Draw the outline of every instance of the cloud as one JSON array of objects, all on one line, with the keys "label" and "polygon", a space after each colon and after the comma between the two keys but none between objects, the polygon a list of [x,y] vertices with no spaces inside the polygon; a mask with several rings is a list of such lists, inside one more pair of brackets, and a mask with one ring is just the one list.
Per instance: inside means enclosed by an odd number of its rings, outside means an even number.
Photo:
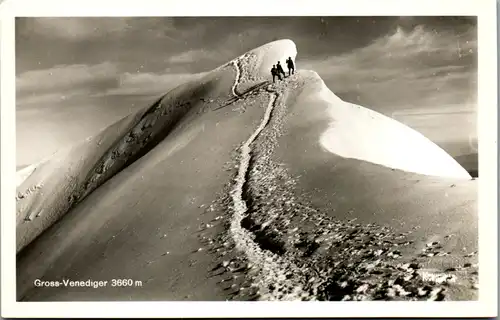
[{"label": "cloud", "polygon": [[144,36],[164,36],[166,32],[170,32],[175,31],[172,18],[154,17],[61,17],[53,18],[45,17],[29,18],[19,18],[16,27],[19,27],[21,34],[25,34],[32,33],[52,38],[59,38],[66,40],[78,42],[84,40],[95,39],[112,36],[113,37],[118,37],[125,34],[132,34],[139,31]]},{"label": "cloud", "polygon": [[59,65],[48,69],[29,71],[19,74],[16,79],[17,105],[18,110],[25,108],[41,108],[48,107],[55,108],[67,105],[82,105],[99,103],[95,100],[113,96],[152,96],[162,94],[175,87],[187,81],[200,78],[207,73],[165,72],[161,73],[145,72],[121,72],[118,65],[108,62],[92,65]]},{"label": "cloud", "polygon": [[219,60],[220,54],[214,52],[201,49],[193,50],[186,51],[176,55],[171,56],[167,61],[172,64],[186,64],[195,62],[199,62],[203,60],[210,60],[215,61]]},{"label": "cloud", "polygon": [[[203,74],[173,73],[121,73],[118,65],[107,63],[93,65],[75,65],[59,66],[49,69],[25,72],[19,75],[16,80],[17,86],[17,134],[16,138],[18,146],[17,155],[19,163],[30,163],[61,148],[87,136],[94,134],[100,129],[108,126],[120,118],[141,108],[148,107],[158,96],[187,81],[203,76]],[[36,138],[32,137],[35,131]]]},{"label": "cloud", "polygon": [[60,65],[48,69],[29,71],[22,73],[16,77],[17,106],[21,108],[25,106],[37,103],[46,104],[64,102],[79,96],[86,96],[93,92],[97,92],[116,85],[118,70],[116,65],[108,62],[95,65]]},{"label": "cloud", "polygon": [[[343,99],[381,112],[413,128],[451,152],[458,152],[477,138],[477,42],[475,26],[459,33],[456,29],[439,31],[418,26],[408,31],[399,26],[393,33],[378,38],[367,45],[342,54],[313,60],[297,61],[298,68],[316,70],[331,90]],[[412,19],[403,19],[404,25],[413,23]]]},{"label": "cloud", "polygon": [[115,64],[107,62],[95,65],[59,65],[48,69],[29,71],[23,73],[16,77],[16,90],[19,94],[33,92],[49,92],[55,90],[65,90],[72,89],[77,86],[87,85],[93,83],[103,80],[114,79],[117,73],[117,68]]},{"label": "cloud", "polygon": [[147,73],[125,73],[119,77],[118,85],[116,88],[112,88],[103,93],[103,95],[155,95],[165,93],[169,90],[187,81],[200,78],[205,74],[203,73],[196,74],[178,73],[169,74]]},{"label": "cloud", "polygon": [[476,102],[471,99],[458,104],[442,105],[431,107],[427,107],[397,110],[391,114],[393,118],[417,130],[433,141],[440,144],[447,145],[451,143],[461,142],[463,144],[469,141],[476,141],[478,136],[477,127],[477,106]]},{"label": "cloud", "polygon": [[125,18],[115,18],[111,19],[101,18],[77,18],[73,17],[63,18],[52,18],[45,17],[41,18],[35,18],[30,21],[32,25],[31,28],[35,33],[49,36],[62,38],[77,41],[84,39],[99,37],[105,34],[110,34],[124,31],[128,28],[127,19]]},{"label": "cloud", "polygon": [[340,55],[312,60],[298,61],[299,68],[316,70],[334,92],[346,100],[371,107],[379,111],[388,112],[401,108],[434,106],[456,104],[475,98],[477,78],[476,57],[477,44],[475,27],[461,33],[429,30],[417,25],[411,32],[398,27],[395,32],[379,38],[368,45]]},{"label": "cloud", "polygon": [[464,104],[443,105],[438,108],[432,107],[428,107],[408,109],[404,109],[398,110],[392,113],[394,117],[400,116],[409,117],[413,116],[432,115],[437,114],[437,115],[460,114],[468,114],[477,112],[477,107],[474,101],[464,101]]},{"label": "cloud", "polygon": [[466,142],[470,140],[477,140],[477,113],[469,108],[461,108],[455,105],[446,110],[448,106],[444,106],[444,113],[439,110],[420,109],[412,110],[408,113],[400,112],[393,115],[395,119],[411,127],[420,132],[425,136],[437,143],[446,144],[458,142]]},{"label": "cloud", "polygon": [[50,93],[34,95],[25,96],[17,99],[18,106],[25,107],[32,105],[35,107],[40,107],[41,105],[59,103],[63,103],[72,99],[79,97],[88,96],[91,94],[89,90],[83,89],[76,89],[69,92],[64,92]]}]

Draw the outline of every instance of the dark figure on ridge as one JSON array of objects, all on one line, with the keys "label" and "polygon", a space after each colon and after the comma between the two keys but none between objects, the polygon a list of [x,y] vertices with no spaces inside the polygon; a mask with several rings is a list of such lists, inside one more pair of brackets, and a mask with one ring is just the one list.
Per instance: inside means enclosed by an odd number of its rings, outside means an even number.
[{"label": "dark figure on ridge", "polygon": [[278,76],[278,79],[281,80],[282,80],[280,73],[279,73],[277,68],[276,68],[274,64],[271,70],[271,72],[273,79],[273,83],[275,83],[275,77]]},{"label": "dark figure on ridge", "polygon": [[290,56],[286,61],[288,69],[289,76],[291,75],[289,74],[294,74],[294,63]]},{"label": "dark figure on ridge", "polygon": [[286,75],[280,63],[280,62],[279,60],[276,67],[277,69],[277,71],[281,78],[281,74],[283,74],[284,78]]}]

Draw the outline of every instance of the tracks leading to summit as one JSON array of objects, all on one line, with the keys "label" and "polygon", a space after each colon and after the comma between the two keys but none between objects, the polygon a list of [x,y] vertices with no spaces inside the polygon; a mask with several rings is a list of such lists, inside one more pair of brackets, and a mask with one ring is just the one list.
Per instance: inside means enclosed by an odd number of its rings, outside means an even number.
[{"label": "tracks leading to summit", "polygon": [[[243,227],[242,222],[250,213],[249,204],[245,194],[245,190],[249,181],[247,181],[252,161],[254,156],[253,151],[253,145],[270,122],[273,112],[278,104],[281,93],[270,88],[266,88],[269,96],[269,101],[263,117],[255,130],[239,149],[239,161],[237,175],[235,179],[235,183],[230,193],[232,205],[232,213],[229,232],[235,244],[237,249],[245,253],[249,263],[249,267],[257,271],[257,275],[255,279],[255,283],[259,289],[259,295],[262,299],[269,300],[298,300],[303,296],[304,292],[300,284],[287,277],[287,272],[290,272],[289,264],[286,258],[279,255],[271,250],[267,250],[261,246],[255,238],[255,234]],[[242,57],[232,62],[237,71],[234,84],[232,88],[233,95],[239,99],[243,96],[238,92],[237,88],[241,81],[241,76],[244,67],[242,64]]]},{"label": "tracks leading to summit", "polygon": [[237,176],[235,180],[235,184],[230,194],[233,206],[233,213],[230,225],[230,233],[235,243],[237,248],[245,253],[251,265],[257,266],[259,274],[257,284],[260,290],[265,290],[270,285],[282,287],[288,293],[279,297],[274,294],[274,289],[267,294],[266,299],[273,300],[277,299],[284,300],[298,300],[302,291],[301,287],[289,281],[286,277],[284,265],[286,262],[276,254],[270,251],[262,249],[254,240],[254,235],[249,231],[242,227],[242,221],[248,213],[248,207],[243,195],[243,191],[247,182],[246,179],[252,157],[252,144],[259,136],[269,123],[272,113],[280,96],[276,91],[269,93],[270,99],[263,118],[256,130],[253,133],[244,143],[240,149],[240,158]]},{"label": "tracks leading to summit", "polygon": [[241,97],[241,95],[238,91],[238,85],[240,84],[242,77],[243,69],[241,60],[247,57],[244,55],[232,61],[232,63],[236,71],[236,74],[234,83],[231,90],[234,97],[239,98]]}]

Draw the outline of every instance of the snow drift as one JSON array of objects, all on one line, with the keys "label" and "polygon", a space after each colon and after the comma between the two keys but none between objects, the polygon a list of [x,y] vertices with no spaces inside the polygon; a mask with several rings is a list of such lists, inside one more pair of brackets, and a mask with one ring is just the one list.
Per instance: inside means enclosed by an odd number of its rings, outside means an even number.
[{"label": "snow drift", "polygon": [[390,168],[427,175],[454,178],[471,179],[469,173],[454,159],[440,147],[418,132],[400,122],[367,108],[341,100],[324,84],[323,80],[316,75],[317,84],[308,86],[311,91],[307,98],[324,103],[331,119],[329,128],[321,135],[320,141],[322,146],[330,152],[346,158],[352,158],[378,164]]}]

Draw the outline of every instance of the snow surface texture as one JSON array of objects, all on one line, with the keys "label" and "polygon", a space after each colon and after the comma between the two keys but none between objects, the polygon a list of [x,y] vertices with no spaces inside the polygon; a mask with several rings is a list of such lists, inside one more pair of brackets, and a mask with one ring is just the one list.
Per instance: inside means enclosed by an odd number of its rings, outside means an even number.
[{"label": "snow surface texture", "polygon": [[[270,93],[270,100],[263,119],[261,123],[252,135],[244,144],[241,148],[240,162],[235,186],[231,193],[234,213],[231,223],[230,231],[238,249],[245,252],[251,264],[257,266],[260,271],[260,276],[257,284],[261,290],[267,287],[269,283],[274,283],[279,287],[284,287],[289,289],[289,293],[281,298],[287,300],[295,300],[301,298],[302,288],[286,278],[286,262],[271,252],[262,250],[254,240],[250,232],[244,229],[241,223],[247,212],[247,205],[242,197],[243,187],[246,181],[245,178],[249,169],[249,165],[252,151],[251,145],[268,124],[270,118],[276,102],[277,94]],[[266,298],[273,301],[277,298],[271,293]]]},{"label": "snow surface texture", "polygon": [[[271,118],[279,123],[284,116],[279,113],[287,111],[279,97],[290,88],[296,79],[287,80],[288,86],[280,88],[280,84],[269,86],[270,100],[261,123],[240,149],[240,156],[237,176],[231,193],[232,205],[230,206],[232,214],[230,226],[230,233],[237,248],[247,256],[249,269],[258,269],[252,283],[258,288],[259,300],[314,300],[331,296],[334,289],[321,287],[328,283],[328,273],[320,272],[311,275],[314,264],[306,268],[292,258],[292,254],[280,241],[277,229],[277,217],[283,218],[284,212],[279,210],[278,201],[267,194],[263,196],[271,206],[263,209],[264,221],[255,221],[256,215],[248,205],[248,193],[244,193],[245,185],[256,185],[255,181],[268,182],[272,174],[267,171],[252,182],[252,176],[259,176],[261,168],[269,168],[269,164],[261,165],[269,155],[266,151],[262,154],[262,147],[277,144],[274,139],[259,141],[260,137],[273,131],[269,124]],[[428,277],[417,278],[414,271],[421,267],[417,264],[413,265],[415,269],[408,268],[404,263],[396,267],[383,263],[381,269],[392,270],[395,275],[401,270],[406,270],[404,287],[412,291],[404,291],[403,287],[390,288],[386,296],[384,292],[386,288],[380,283],[375,285],[356,280],[356,286],[353,297],[347,293],[343,299],[365,299],[369,296],[379,296],[389,297],[413,295],[411,299],[440,300],[444,297],[444,289],[439,287],[431,291],[424,288],[433,288],[427,282],[434,284],[454,281],[455,277],[439,272],[435,274],[439,281],[435,281]],[[304,77],[307,89],[300,94],[308,98],[322,97],[323,82],[315,72],[300,72],[300,77]],[[329,107],[335,107],[334,103],[339,102],[350,107],[345,113],[352,112],[353,107],[369,113],[370,118],[381,118],[400,131],[414,133],[411,129],[388,118],[364,108],[343,102],[332,93],[326,101]],[[245,55],[238,61],[233,61],[233,65],[237,68],[235,84],[233,86],[233,93],[238,91],[238,87],[245,84],[240,75],[249,73],[248,69],[255,57]],[[364,267],[371,268],[368,257],[386,252],[389,258],[398,259],[401,255],[399,251],[368,251],[367,261],[354,265],[362,271]],[[418,140],[425,152],[426,144],[435,145],[420,135],[411,138]],[[292,207],[299,205],[293,202],[293,196],[287,196],[288,203],[292,203]],[[266,239],[262,241],[262,233],[268,226],[272,226],[267,231]],[[316,224],[317,230],[324,235],[328,234],[319,228],[323,220]],[[348,286],[346,280],[345,284],[339,284],[343,292]],[[251,169],[251,163],[254,163],[253,174],[248,174]],[[298,231],[299,227],[290,232],[296,236]],[[353,269],[349,267],[345,274],[349,274]],[[290,223],[291,217],[285,217],[286,222]],[[306,216],[303,221],[315,219]],[[250,231],[255,228],[259,236]],[[317,85],[316,80],[321,81],[322,86]],[[265,185],[269,190],[276,187]],[[338,232],[334,232],[332,236],[339,236]],[[418,299],[416,291],[420,285]],[[290,178],[285,178],[284,181],[291,182]],[[397,149],[389,152],[397,153]],[[380,263],[379,259],[374,265]],[[266,250],[261,246],[267,246]],[[272,194],[276,193],[274,188]]]},{"label": "snow surface texture", "polygon": [[24,179],[17,187],[16,202],[17,206],[16,221],[16,232],[17,240],[16,247],[18,252],[65,214],[80,199],[83,192],[86,179],[93,168],[118,138],[127,133],[130,127],[137,119],[132,115],[124,118],[96,135],[68,148],[61,149],[49,158],[33,166],[34,171],[24,177],[19,177]]},{"label": "snow surface texture", "polygon": [[[249,268],[256,275],[253,281],[261,300],[316,300],[321,287],[330,275],[322,273],[296,259],[291,248],[285,248],[286,253],[264,248],[252,229],[244,226],[251,220],[263,226],[277,227],[279,218],[291,223],[293,215],[287,216],[273,195],[280,194],[266,184],[273,176],[272,148],[277,145],[278,128],[287,118],[287,96],[296,89],[300,91],[302,106],[322,104],[335,121],[333,124],[337,137],[333,137],[333,149],[326,149],[343,157],[353,158],[414,172],[422,172],[422,162],[425,156],[427,173],[441,175],[444,167],[455,167],[455,161],[429,140],[396,121],[362,107],[344,102],[327,89],[320,77],[315,72],[301,71],[287,80],[276,84],[269,84],[269,68],[279,60],[283,63],[287,57],[295,58],[298,51],[291,40],[281,40],[257,48],[208,73],[202,78],[182,85],[168,93],[150,107],[126,118],[72,149],[61,152],[45,163],[37,167],[18,189],[30,191],[18,201],[18,251],[70,210],[71,206],[85,197],[124,167],[132,163],[137,155],[155,148],[148,142],[163,139],[181,119],[196,115],[196,103],[208,95],[226,103],[228,94],[235,101],[249,99],[250,94],[263,95],[269,99],[259,122],[238,149],[237,172],[230,191],[226,194],[230,199],[227,213],[230,224],[228,235],[237,247],[239,256],[245,257]],[[307,208],[294,200],[291,190],[283,200],[290,207],[305,215],[298,228],[288,230],[292,238],[300,234],[299,229],[312,222],[319,226],[326,217],[321,217],[311,208],[312,216],[307,216]],[[259,215],[252,206],[248,191],[253,184],[271,192],[265,199],[268,206],[262,211],[265,221],[259,221]],[[352,225],[334,222],[328,225],[331,230],[320,230],[325,238],[339,237],[341,227],[349,230],[349,237],[336,239],[348,245],[352,245]],[[356,292],[367,292],[370,287],[366,283],[356,282]],[[226,97],[215,90],[216,84],[223,83]],[[282,174],[288,184],[276,183],[273,187],[287,185],[294,181]],[[325,135],[331,134],[330,129],[318,138],[325,147]],[[222,74],[219,70],[233,68],[235,73]],[[305,83],[305,87],[294,86],[298,80]],[[340,254],[338,261],[349,260]],[[354,266],[361,268],[366,265],[361,264]]]},{"label": "snow surface texture", "polygon": [[[41,165],[17,187],[17,194],[22,196],[17,198],[17,253],[23,248],[102,184],[146,153],[167,135],[183,117],[200,104],[200,97],[215,90],[214,86],[218,83],[222,68],[217,69],[178,86],[160,98],[150,106],[126,117],[101,131],[98,135],[89,138],[69,148],[59,151]],[[42,189],[39,184],[44,184]]]},{"label": "snow surface texture", "polygon": [[[295,60],[297,53],[296,45],[290,40],[279,40],[254,49],[218,68],[205,74],[202,78],[191,81],[174,89],[151,106],[125,118],[101,132],[96,136],[68,150],[62,150],[52,158],[40,165],[36,165],[19,175],[18,183],[18,193],[24,194],[24,190],[31,190],[30,195],[18,200],[17,227],[17,249],[20,250],[61,217],[75,204],[80,201],[125,166],[129,165],[140,152],[147,152],[150,141],[164,137],[171,129],[192,107],[194,97],[203,96],[202,92],[210,92],[211,84],[219,80],[220,70],[231,65],[237,70],[232,92],[236,98],[241,97],[237,87],[264,79],[268,80],[271,66],[280,60],[283,65],[286,58],[291,57]],[[308,86],[313,88],[309,99],[323,99],[328,105],[329,111],[335,121],[321,138],[321,142],[326,149],[343,157],[350,157],[408,171],[430,174],[469,178],[468,173],[440,148],[421,135],[400,123],[365,108],[344,102],[334,95],[320,80],[319,86],[313,83]],[[34,216],[38,218],[31,222]]]}]

